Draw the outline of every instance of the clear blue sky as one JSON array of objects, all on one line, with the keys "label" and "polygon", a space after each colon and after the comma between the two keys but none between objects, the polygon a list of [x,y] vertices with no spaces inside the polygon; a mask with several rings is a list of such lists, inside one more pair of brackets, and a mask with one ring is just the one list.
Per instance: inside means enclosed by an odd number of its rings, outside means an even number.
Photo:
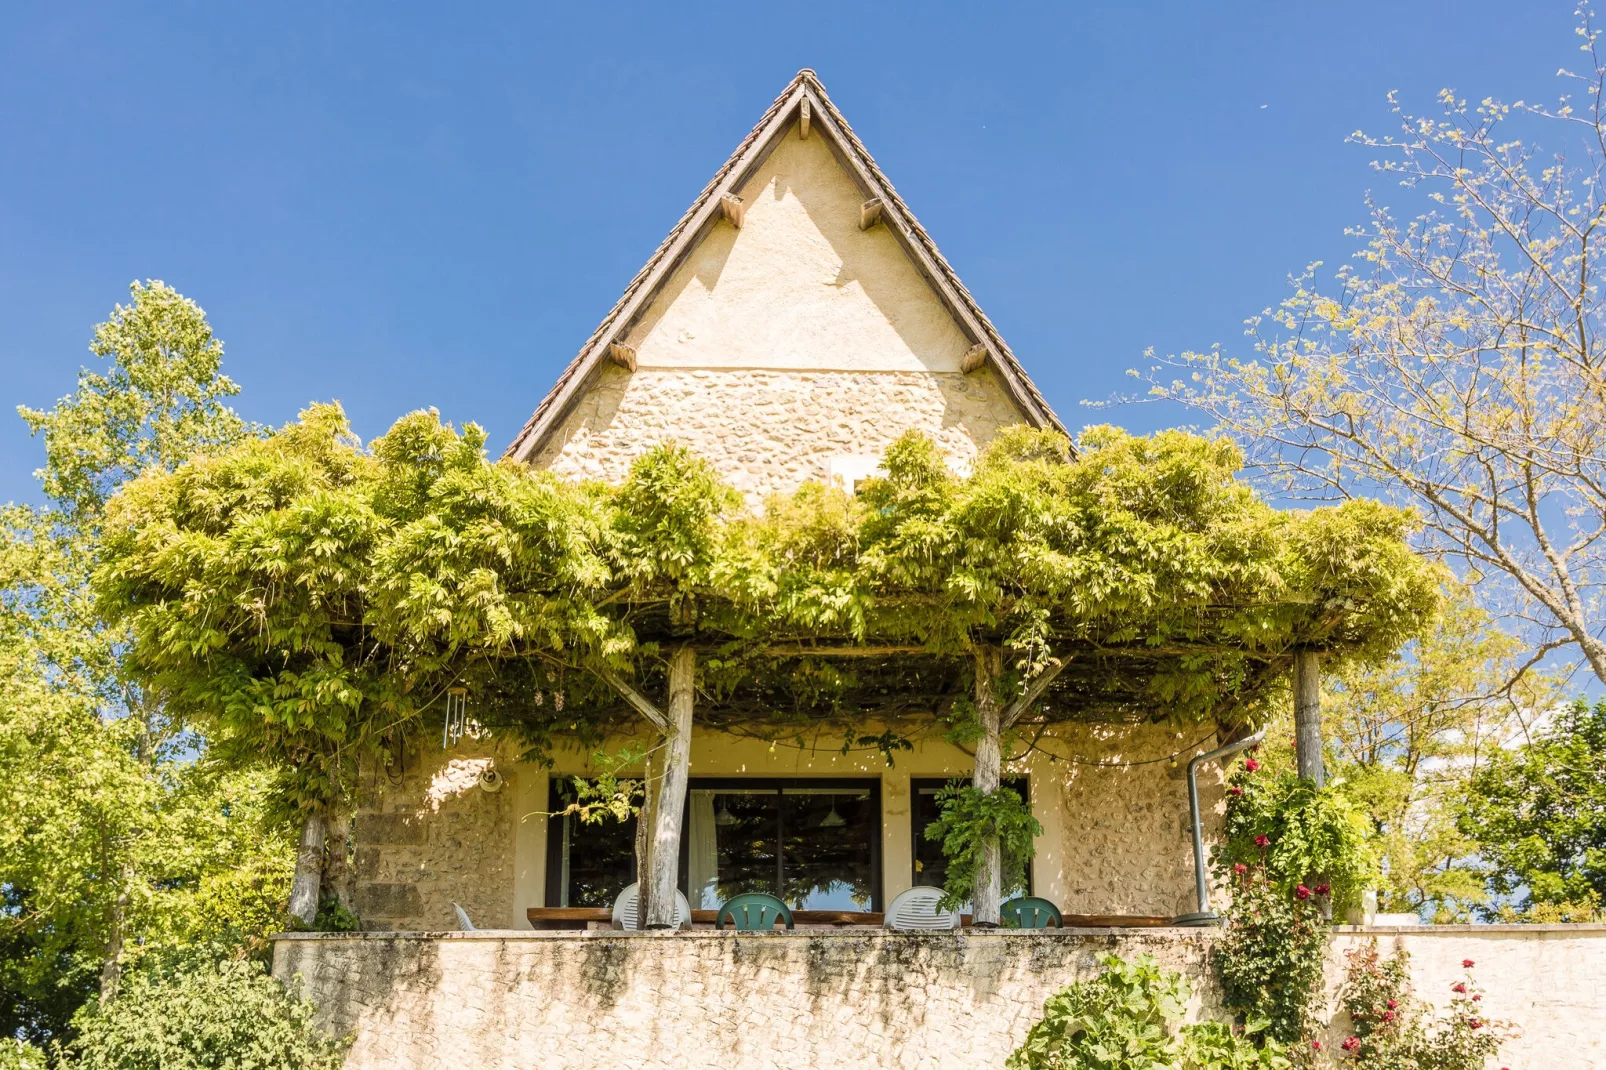
[{"label": "clear blue sky", "polygon": [[1079,403],[1131,388],[1123,375],[1150,345],[1164,351],[1241,341],[1241,320],[1282,296],[1284,276],[1313,259],[1342,259],[1369,187],[1392,199],[1346,134],[1388,128],[1387,90],[1427,107],[1444,84],[1475,95],[1553,99],[1556,69],[1578,57],[1568,2],[1106,3],[860,5],[42,4],[10,6],[0,44],[0,501],[37,497],[30,473],[43,456],[10,406],[46,406],[71,389],[91,331],[136,278],[163,278],[207,309],[250,419],[281,424],[311,399],[340,399],[365,439],[417,406],[483,424],[500,450],[702,185],[798,68],[810,65],[1070,426],[1110,419],[1144,431],[1178,416],[1147,405],[1094,414]]}]

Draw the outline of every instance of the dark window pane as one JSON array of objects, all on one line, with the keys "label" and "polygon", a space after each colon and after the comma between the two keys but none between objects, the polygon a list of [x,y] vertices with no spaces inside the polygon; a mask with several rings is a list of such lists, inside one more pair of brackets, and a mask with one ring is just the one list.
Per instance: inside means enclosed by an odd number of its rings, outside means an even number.
[{"label": "dark window pane", "polygon": [[784,899],[795,909],[869,910],[874,887],[874,840],[879,834],[879,816],[871,792],[834,788],[786,788],[782,790]]},{"label": "dark window pane", "polygon": [[692,905],[710,909],[742,892],[766,892],[775,895],[777,874],[777,839],[780,799],[774,788],[763,789],[693,790],[689,798],[688,848],[692,890],[687,895],[697,901]]},{"label": "dark window pane", "polygon": [[[622,823],[608,816],[594,823],[583,823],[576,815],[549,818],[548,837],[548,906],[611,907],[618,894],[636,879],[635,846],[636,821],[633,816]],[[554,813],[561,811],[574,800],[573,782],[568,778],[552,778],[548,810]]]}]

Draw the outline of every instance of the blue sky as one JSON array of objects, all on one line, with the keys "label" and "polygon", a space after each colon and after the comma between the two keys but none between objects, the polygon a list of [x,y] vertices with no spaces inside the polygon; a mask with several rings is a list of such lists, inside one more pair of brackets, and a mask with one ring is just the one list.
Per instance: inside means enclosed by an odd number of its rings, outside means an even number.
[{"label": "blue sky", "polygon": [[1367,189],[1398,201],[1344,136],[1357,128],[1387,130],[1389,89],[1426,108],[1445,84],[1471,95],[1553,99],[1556,68],[1577,58],[1570,3],[1361,2],[1339,4],[1233,3],[770,5],[14,5],[0,37],[0,403],[0,500],[32,500],[41,447],[8,411],[18,402],[43,407],[71,389],[91,331],[136,278],[162,278],[204,305],[221,339],[248,418],[280,424],[310,400],[340,399],[365,438],[421,405],[485,425],[499,450],[685,207],[797,68],[810,65],[1069,425],[1111,420],[1140,431],[1175,422],[1179,414],[1147,405],[1093,413],[1080,405],[1133,387],[1123,374],[1144,352],[1241,343],[1241,320],[1282,296],[1285,276],[1310,261],[1343,259]]}]

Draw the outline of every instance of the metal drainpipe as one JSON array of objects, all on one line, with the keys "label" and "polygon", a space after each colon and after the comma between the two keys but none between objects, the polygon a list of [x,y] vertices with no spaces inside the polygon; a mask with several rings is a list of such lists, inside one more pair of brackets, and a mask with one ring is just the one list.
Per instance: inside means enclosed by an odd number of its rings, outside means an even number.
[{"label": "metal drainpipe", "polygon": [[1187,764],[1187,778],[1193,845],[1197,903],[1197,912],[1173,918],[1173,924],[1181,926],[1207,926],[1220,924],[1220,919],[1209,907],[1207,881],[1197,783],[1197,771],[1200,764],[1228,756],[1258,744],[1265,738],[1266,729],[1263,727],[1250,736],[1196,756]]}]

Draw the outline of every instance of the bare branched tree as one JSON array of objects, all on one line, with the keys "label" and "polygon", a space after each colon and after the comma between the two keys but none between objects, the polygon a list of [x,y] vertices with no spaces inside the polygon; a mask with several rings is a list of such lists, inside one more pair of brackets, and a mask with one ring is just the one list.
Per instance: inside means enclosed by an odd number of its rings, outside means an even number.
[{"label": "bare branched tree", "polygon": [[[1590,68],[1586,74],[1559,73],[1579,87],[1554,108],[1486,99],[1474,106],[1446,89],[1436,118],[1411,115],[1390,98],[1402,132],[1378,139],[1358,132],[1350,139],[1381,154],[1374,166],[1428,200],[1425,213],[1404,221],[1369,197],[1370,223],[1353,231],[1365,247],[1324,286],[1313,267],[1293,280],[1293,296],[1249,322],[1255,357],[1236,360],[1220,348],[1166,358],[1147,374],[1153,393],[1199,409],[1243,445],[1252,462],[1286,493],[1319,497],[1381,496],[1417,506],[1425,519],[1425,547],[1451,561],[1488,606],[1530,627],[1535,660],[1571,647],[1606,683],[1606,351],[1601,286],[1606,240],[1606,74],[1590,10],[1581,7],[1578,31]],[[1544,155],[1526,135],[1532,127],[1575,151]]]}]

